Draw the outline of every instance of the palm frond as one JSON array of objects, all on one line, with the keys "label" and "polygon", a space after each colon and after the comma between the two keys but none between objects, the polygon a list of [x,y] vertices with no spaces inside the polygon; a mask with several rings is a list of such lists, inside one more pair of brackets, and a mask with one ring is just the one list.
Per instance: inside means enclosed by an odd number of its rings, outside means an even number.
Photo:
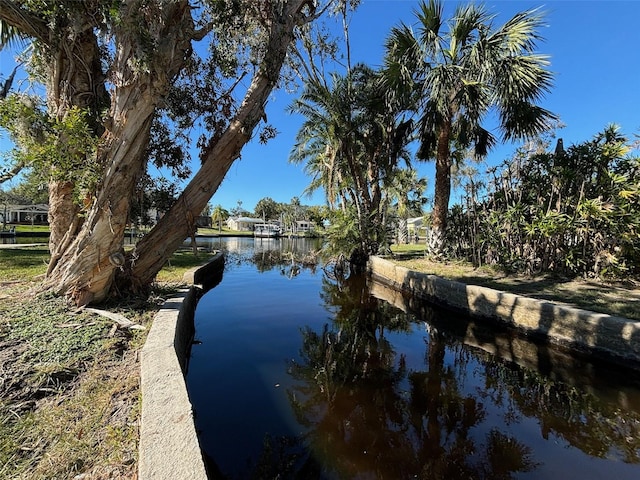
[{"label": "palm frond", "polygon": [[436,0],[429,0],[428,4],[424,2],[421,2],[418,9],[414,11],[419,23],[418,31],[420,43],[427,54],[438,56],[441,49],[440,31],[443,24],[443,16],[444,6],[443,2]]},{"label": "palm frond", "polygon": [[21,32],[13,26],[4,21],[0,19],[0,51],[6,47],[11,48],[18,48],[25,42],[25,38]]},{"label": "palm frond", "polygon": [[504,140],[508,141],[516,139],[524,139],[533,138],[551,129],[554,123],[558,121],[558,117],[551,112],[539,106],[529,102],[523,101],[521,102],[513,102],[501,107],[499,112],[500,120],[500,128],[503,133]]},{"label": "palm frond", "polygon": [[536,43],[543,38],[537,33],[541,27],[545,26],[544,19],[544,13],[540,8],[518,13],[491,34],[488,40],[491,45],[498,46],[509,54],[519,54],[523,52],[533,52],[536,47]]}]

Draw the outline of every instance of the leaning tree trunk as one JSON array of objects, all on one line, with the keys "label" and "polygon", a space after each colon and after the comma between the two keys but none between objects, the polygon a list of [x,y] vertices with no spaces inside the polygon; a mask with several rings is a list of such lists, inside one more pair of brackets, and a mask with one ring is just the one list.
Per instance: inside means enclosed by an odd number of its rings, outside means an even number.
[{"label": "leaning tree trunk", "polygon": [[[124,264],[123,242],[130,201],[136,183],[144,168],[151,124],[158,102],[166,95],[170,81],[181,69],[190,52],[193,33],[193,22],[188,1],[157,3],[154,9],[147,3],[143,12],[139,4],[123,5],[120,28],[116,32],[116,58],[114,71],[119,73],[114,77],[115,91],[109,120],[98,151],[97,164],[105,167],[102,182],[77,236],[66,246],[43,284],[44,288],[65,295],[78,305],[100,302],[105,299],[112,285],[115,270]],[[146,19],[147,33],[154,40],[155,50],[150,53],[140,31],[140,19]],[[144,61],[148,67],[134,69]]]},{"label": "leaning tree trunk", "polygon": [[274,17],[271,21],[267,46],[262,62],[254,78],[236,115],[220,138],[209,144],[201,154],[203,165],[170,209],[152,230],[139,241],[133,251],[128,255],[125,267],[119,272],[116,287],[125,288],[144,289],[149,285],[174,251],[181,245],[184,240],[195,232],[194,218],[200,213],[221,183],[232,164],[239,156],[242,148],[250,139],[257,124],[264,115],[264,107],[277,81],[290,44],[293,40],[295,27],[309,21],[314,12],[303,12],[303,8],[309,5],[308,0],[294,0],[286,3],[282,12],[274,12]]},{"label": "leaning tree trunk", "polygon": [[451,123],[446,123],[441,129],[438,135],[436,158],[436,174],[434,204],[431,229],[428,232],[426,250],[428,255],[438,258],[442,256],[444,249],[447,217],[451,186],[451,161],[449,149],[449,144],[451,133]]}]

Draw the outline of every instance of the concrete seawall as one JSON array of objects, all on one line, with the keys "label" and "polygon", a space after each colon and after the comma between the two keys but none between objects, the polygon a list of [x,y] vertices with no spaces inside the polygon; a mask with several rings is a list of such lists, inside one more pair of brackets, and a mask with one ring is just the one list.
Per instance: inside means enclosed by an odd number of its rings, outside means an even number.
[{"label": "concrete seawall", "polygon": [[427,274],[412,271],[379,257],[371,257],[368,263],[368,272],[373,279],[408,294],[454,310],[466,312],[475,317],[489,319],[514,328],[527,335],[543,339],[548,342],[630,367],[640,368],[640,322],[620,317],[592,312],[478,286],[470,285]]},{"label": "concrete seawall", "polygon": [[[208,263],[185,274],[184,281],[193,286],[165,302],[156,316],[141,354],[141,378],[142,408],[140,434],[138,478],[142,480],[181,479],[204,480],[208,478],[194,423],[192,406],[189,399],[184,376],[194,330],[193,314],[201,292],[217,284],[224,266],[224,258],[220,253]],[[526,334],[544,338],[549,342],[640,369],[640,322],[568,307],[411,271],[379,257],[372,257],[368,264],[368,272],[374,280],[390,288],[372,287],[374,294],[403,309],[408,308],[414,299],[420,299],[513,327]],[[539,367],[540,351],[528,343],[504,337],[484,338],[478,335],[479,330],[468,324],[462,334],[465,342],[489,352],[533,368]],[[570,370],[571,357],[558,352],[545,352],[548,361],[557,366],[555,371],[562,380],[571,382],[575,372]]]},{"label": "concrete seawall", "polygon": [[201,285],[207,286],[219,277],[224,266],[224,256],[218,253],[209,263],[185,273],[184,281],[192,286],[166,301],[156,315],[141,354],[141,384],[142,406],[140,433],[138,473],[140,480],[156,480],[173,479],[206,480],[207,475],[194,423],[192,406],[187,391],[185,380],[186,368],[194,331],[193,317],[198,298],[203,292]]}]

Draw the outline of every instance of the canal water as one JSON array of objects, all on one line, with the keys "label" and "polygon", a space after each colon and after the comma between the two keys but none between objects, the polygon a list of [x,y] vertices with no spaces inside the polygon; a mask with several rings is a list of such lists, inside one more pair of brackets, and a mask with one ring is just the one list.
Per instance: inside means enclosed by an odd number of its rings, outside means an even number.
[{"label": "canal water", "polygon": [[225,251],[226,265],[220,282],[200,299],[195,314],[196,333],[186,377],[201,445],[213,478],[262,479],[640,479],[640,379],[637,373],[572,357],[547,345],[536,345],[463,316],[407,299],[383,286],[327,268],[308,266],[303,257],[320,245],[303,239],[212,238],[207,246]]}]

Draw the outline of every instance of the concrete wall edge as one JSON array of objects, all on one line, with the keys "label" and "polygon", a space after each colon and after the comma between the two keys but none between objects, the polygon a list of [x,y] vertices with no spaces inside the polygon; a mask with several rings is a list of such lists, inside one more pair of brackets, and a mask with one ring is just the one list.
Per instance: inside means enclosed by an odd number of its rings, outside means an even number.
[{"label": "concrete wall edge", "polygon": [[371,278],[397,290],[447,308],[467,313],[476,318],[494,321],[516,329],[525,335],[544,340],[556,345],[636,369],[640,369],[640,322],[621,317],[599,313],[475,285],[470,285],[429,274],[413,271],[380,257],[373,256],[368,260],[367,271]]},{"label": "concrete wall edge", "polygon": [[185,280],[190,286],[181,290],[173,297],[166,300],[155,316],[141,353],[140,368],[142,405],[141,410],[138,474],[139,480],[183,479],[196,480],[206,480],[208,477],[194,422],[193,409],[187,390],[185,376],[194,330],[194,314],[197,302],[203,291],[194,281],[204,282],[208,275],[218,275],[224,267],[224,256],[219,253],[204,265],[193,269],[185,274]]}]

